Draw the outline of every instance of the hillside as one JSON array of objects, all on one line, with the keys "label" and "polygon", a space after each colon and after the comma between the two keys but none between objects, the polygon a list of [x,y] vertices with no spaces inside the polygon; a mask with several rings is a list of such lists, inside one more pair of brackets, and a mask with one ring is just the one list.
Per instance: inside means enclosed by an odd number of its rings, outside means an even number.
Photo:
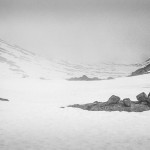
[{"label": "hillside", "polygon": [[150,59],[146,60],[142,65],[141,63],[141,67],[135,71],[133,72],[132,72],[131,76],[135,76],[139,75],[148,74],[150,71]]},{"label": "hillside", "polygon": [[91,78],[97,78],[106,79],[110,77],[113,78],[125,76],[129,75],[130,73],[138,68],[138,64],[118,64],[110,63],[88,64],[74,64],[66,61],[60,60],[49,60],[41,57],[37,55],[18,46],[10,44],[2,40],[0,40],[0,66],[1,70],[0,77],[3,78],[30,78],[47,79],[45,80],[54,79],[66,79],[70,78],[79,77],[85,75]]}]

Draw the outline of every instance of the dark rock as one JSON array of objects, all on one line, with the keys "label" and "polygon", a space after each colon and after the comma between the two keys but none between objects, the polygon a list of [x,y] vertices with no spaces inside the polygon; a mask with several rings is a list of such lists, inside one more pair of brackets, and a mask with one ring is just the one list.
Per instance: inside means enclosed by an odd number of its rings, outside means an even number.
[{"label": "dark rock", "polygon": [[145,69],[143,68],[141,68],[137,70],[133,72],[132,72],[131,76],[135,76],[145,74],[147,73]]},{"label": "dark rock", "polygon": [[0,98],[0,101],[10,101],[8,99]]},{"label": "dark rock", "polygon": [[150,70],[150,64],[146,65],[145,67],[137,69],[136,71],[132,72],[131,76],[135,76],[139,75],[148,74]]},{"label": "dark rock", "polygon": [[134,112],[141,112],[150,110],[150,107],[148,105],[138,104],[134,104],[136,105],[131,105],[131,111]]},{"label": "dark rock", "polygon": [[96,104],[100,102],[96,101],[94,102],[92,102]]},{"label": "dark rock", "polygon": [[146,102],[148,99],[147,95],[143,92],[138,95],[136,97],[139,102]]},{"label": "dark rock", "polygon": [[148,98],[150,98],[150,93],[149,91]]},{"label": "dark rock", "polygon": [[149,91],[147,102],[150,103],[150,93]]},{"label": "dark rock", "polygon": [[124,105],[124,104],[123,100],[120,100],[119,103],[123,105]]},{"label": "dark rock", "polygon": [[134,112],[141,112],[150,110],[150,107],[148,105],[140,104],[142,103],[138,104],[135,104],[135,103],[131,101],[131,105],[132,106],[128,107],[121,103],[120,102],[116,104],[109,104],[106,102],[100,102],[97,104],[91,103],[79,105],[80,104],[71,105],[67,107],[70,107],[79,108],[84,110],[93,111],[119,111]]},{"label": "dark rock", "polygon": [[150,105],[150,97],[148,97],[147,101]]},{"label": "dark rock", "polygon": [[120,97],[113,95],[112,95],[107,102],[109,104],[116,104],[120,101]]},{"label": "dark rock", "polygon": [[62,108],[66,108],[64,107],[59,107]]},{"label": "dark rock", "polygon": [[146,102],[141,102],[142,105],[148,105],[148,102],[144,101]]},{"label": "dark rock", "polygon": [[139,101],[131,101],[131,103],[137,104],[141,104],[140,103]]},{"label": "dark rock", "polygon": [[139,100],[140,101],[132,101],[128,98],[122,100],[121,101],[119,97],[114,95],[110,97],[108,101],[106,102],[100,102],[96,101],[92,103],[82,104],[81,105],[79,104],[69,105],[68,107],[80,108],[81,109],[91,111],[118,111],[135,112],[141,112],[150,110],[150,103],[148,103],[144,98],[144,102],[143,100],[143,96],[145,99],[145,93],[142,93],[137,96]]},{"label": "dark rock", "polygon": [[112,77],[108,77],[107,80],[111,80],[115,78]]},{"label": "dark rock", "polygon": [[76,77],[68,79],[66,80],[73,81],[89,81],[102,80],[96,77],[90,78],[85,75],[81,76],[83,77]]},{"label": "dark rock", "polygon": [[123,104],[127,107],[131,107],[131,100],[128,98],[124,99],[123,100]]}]

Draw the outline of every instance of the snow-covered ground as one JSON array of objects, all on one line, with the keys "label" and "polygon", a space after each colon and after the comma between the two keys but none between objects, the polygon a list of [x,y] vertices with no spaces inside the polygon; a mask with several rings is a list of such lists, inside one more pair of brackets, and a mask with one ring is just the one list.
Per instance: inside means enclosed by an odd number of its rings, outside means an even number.
[{"label": "snow-covered ground", "polygon": [[143,91],[147,93],[150,91],[150,74],[141,76],[126,78],[119,78],[114,80],[100,81],[78,81],[80,82],[57,80],[58,81],[31,79],[27,78],[21,79],[0,79],[0,97],[9,99],[9,102],[4,102],[0,101],[0,150],[138,150],[150,150],[150,134],[149,130],[150,122],[150,111],[139,113],[117,112],[92,112],[74,108],[60,108],[61,106],[65,106],[77,103],[81,104],[96,101],[105,101],[113,94],[119,95],[122,99],[128,97],[136,101],[136,95]]}]

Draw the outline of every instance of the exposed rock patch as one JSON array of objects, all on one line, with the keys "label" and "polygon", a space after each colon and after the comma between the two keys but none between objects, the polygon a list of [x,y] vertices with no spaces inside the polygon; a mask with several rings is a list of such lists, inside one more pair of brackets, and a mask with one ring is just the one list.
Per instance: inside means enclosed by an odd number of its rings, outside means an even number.
[{"label": "exposed rock patch", "polygon": [[0,98],[0,101],[10,101],[8,99]]},{"label": "exposed rock patch", "polygon": [[67,79],[70,81],[89,81],[102,80],[96,77],[90,78],[85,75],[81,76],[83,77],[78,77]]},{"label": "exposed rock patch", "polygon": [[139,75],[148,74],[150,70],[150,64],[148,64],[148,65],[133,72],[132,72],[131,76],[135,76]]},{"label": "exposed rock patch", "polygon": [[96,101],[92,103],[82,104],[81,105],[79,104],[70,105],[67,107],[72,107],[79,108],[84,110],[93,111],[119,111],[136,112],[141,112],[150,110],[150,104],[149,100],[150,101],[147,95],[144,92],[138,95],[137,96],[137,100],[139,101],[132,101],[128,98],[126,98],[122,100],[121,101],[120,97],[113,95],[109,98],[107,102],[100,102]]}]

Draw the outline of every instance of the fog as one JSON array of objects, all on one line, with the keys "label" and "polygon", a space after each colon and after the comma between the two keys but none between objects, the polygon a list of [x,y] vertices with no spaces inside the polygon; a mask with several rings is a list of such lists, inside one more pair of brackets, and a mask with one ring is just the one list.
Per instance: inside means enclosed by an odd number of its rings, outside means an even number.
[{"label": "fog", "polygon": [[110,0],[105,1],[103,0],[75,0],[71,1],[67,0],[25,0],[0,0],[0,38],[7,41],[15,44],[48,58],[65,59],[70,61],[90,63],[107,61],[118,63],[137,63],[146,60],[150,55],[150,9],[150,2],[146,0],[141,1],[139,0],[114,0],[113,2]]}]

